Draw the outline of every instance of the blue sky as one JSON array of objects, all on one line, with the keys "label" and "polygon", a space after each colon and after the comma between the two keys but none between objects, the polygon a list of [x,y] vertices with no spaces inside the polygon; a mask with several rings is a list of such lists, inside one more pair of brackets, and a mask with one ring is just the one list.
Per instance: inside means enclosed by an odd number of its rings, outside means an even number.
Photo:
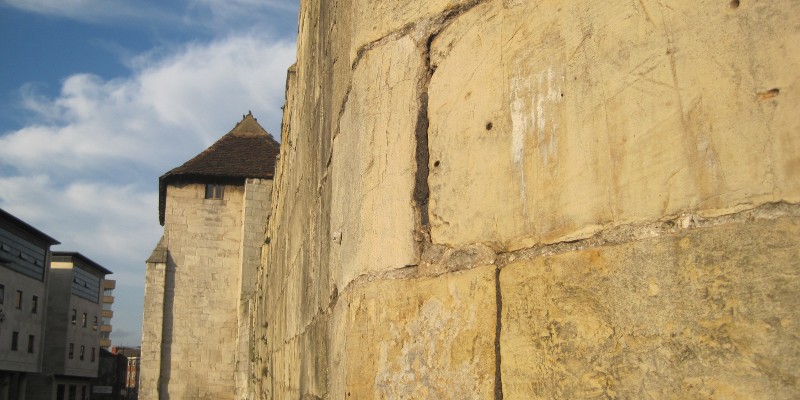
[{"label": "blue sky", "polygon": [[62,242],[55,250],[80,252],[115,272],[111,277],[116,280],[112,341],[115,345],[136,345],[140,343],[145,261],[161,235],[157,207],[157,177],[186,161],[229,131],[250,110],[278,141],[287,67],[294,63],[298,0],[222,0],[140,1],[118,0],[0,0],[0,207]]}]

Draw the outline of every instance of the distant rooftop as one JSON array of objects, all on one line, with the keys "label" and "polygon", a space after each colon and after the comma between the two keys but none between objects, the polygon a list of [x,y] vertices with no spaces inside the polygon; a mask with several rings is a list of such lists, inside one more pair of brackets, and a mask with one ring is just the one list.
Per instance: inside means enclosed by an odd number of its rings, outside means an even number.
[{"label": "distant rooftop", "polygon": [[86,265],[95,269],[103,274],[113,274],[113,272],[104,267],[78,252],[54,251],[52,254],[52,261],[57,262],[72,262],[74,265],[76,261],[81,262],[82,265]]},{"label": "distant rooftop", "polygon": [[28,233],[28,234],[45,243],[51,245],[58,245],[60,242],[20,219],[0,208],[0,220],[3,220],[21,230]]},{"label": "distant rooftop", "polygon": [[159,178],[159,221],[163,226],[167,186],[172,183],[182,182],[187,183],[216,183],[241,184],[248,178],[270,179],[274,177],[276,158],[279,152],[279,145],[270,134],[264,130],[250,111],[233,129],[208,148],[182,165],[169,171]]}]

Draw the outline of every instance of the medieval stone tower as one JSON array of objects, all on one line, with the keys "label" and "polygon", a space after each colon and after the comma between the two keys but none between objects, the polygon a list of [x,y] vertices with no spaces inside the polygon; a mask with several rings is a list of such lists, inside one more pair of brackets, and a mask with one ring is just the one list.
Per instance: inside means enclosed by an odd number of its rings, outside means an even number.
[{"label": "medieval stone tower", "polygon": [[247,396],[249,334],[256,272],[261,256],[265,227],[269,214],[273,173],[279,145],[249,113],[228,133],[207,149],[181,166],[166,173],[159,180],[159,219],[164,228],[163,236],[147,262],[140,394],[143,399],[228,399]]}]

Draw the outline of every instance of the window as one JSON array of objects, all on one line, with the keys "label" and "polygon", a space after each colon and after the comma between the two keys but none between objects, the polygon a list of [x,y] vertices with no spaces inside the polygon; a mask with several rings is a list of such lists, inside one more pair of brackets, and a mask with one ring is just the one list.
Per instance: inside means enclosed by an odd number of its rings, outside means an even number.
[{"label": "window", "polygon": [[85,346],[83,345],[80,346],[79,360],[83,361],[84,360],[85,350]]},{"label": "window", "polygon": [[95,332],[98,328],[98,318],[99,317],[95,316],[93,318],[93,330],[95,330]]},{"label": "window", "polygon": [[206,184],[205,197],[207,199],[223,199],[224,186],[217,184]]},{"label": "window", "polygon": [[16,293],[15,301],[14,305],[16,309],[22,309],[23,296],[23,292],[19,290],[17,290]]},{"label": "window", "polygon": [[92,347],[91,350],[91,361],[94,362],[95,360],[95,347]]},{"label": "window", "polygon": [[70,343],[68,349],[68,357],[69,359],[73,359],[74,357],[74,343]]},{"label": "window", "polygon": [[3,305],[4,303],[4,295],[5,289],[4,285],[0,284],[0,305]]},{"label": "window", "polygon": [[110,303],[102,303],[102,309],[105,310],[111,310],[112,308],[112,304]]},{"label": "window", "polygon": [[72,325],[75,325],[77,320],[77,311],[76,309],[72,309],[71,322]]},{"label": "window", "polygon": [[68,394],[68,400],[77,400],[76,397],[76,385],[69,385]]},{"label": "window", "polygon": [[36,314],[38,311],[38,296],[34,295],[32,298],[31,312],[32,314]]},{"label": "window", "polygon": [[108,288],[104,289],[104,296],[113,296],[113,293],[114,289],[113,289]]},{"label": "window", "polygon": [[65,400],[65,385],[63,384],[59,384],[57,387],[57,389],[56,400]]},{"label": "window", "polygon": [[101,332],[101,337],[104,339],[110,339],[110,332]]},{"label": "window", "polygon": [[30,353],[34,353],[34,348],[35,336],[33,335],[29,335],[28,340],[27,352]]},{"label": "window", "polygon": [[87,313],[83,313],[82,316],[82,327],[87,327]]},{"label": "window", "polygon": [[13,330],[12,335],[11,350],[13,351],[17,351],[18,349],[18,344],[19,332]]}]

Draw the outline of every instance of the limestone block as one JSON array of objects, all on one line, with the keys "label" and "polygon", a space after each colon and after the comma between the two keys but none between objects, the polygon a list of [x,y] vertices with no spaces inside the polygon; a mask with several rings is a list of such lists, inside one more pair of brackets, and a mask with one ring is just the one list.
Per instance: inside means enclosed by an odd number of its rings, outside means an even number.
[{"label": "limestone block", "polygon": [[495,267],[481,267],[433,278],[377,281],[356,288],[339,299],[334,312],[330,336],[331,366],[329,372],[329,399],[484,399],[493,397],[495,377],[495,354],[494,345],[496,320]]},{"label": "limestone block", "polygon": [[432,43],[431,61],[437,68],[429,86],[430,206],[431,232],[434,242],[453,245],[487,242],[500,249],[515,249],[587,236],[606,226],[655,219],[689,210],[716,216],[772,201],[800,201],[800,120],[796,117],[800,102],[797,72],[800,68],[800,25],[795,23],[800,6],[796,1],[744,2],[737,9],[724,2],[682,2],[666,4],[647,0],[618,4],[578,1],[527,2],[498,0],[483,3],[457,18]]},{"label": "limestone block", "polygon": [[334,155],[331,167],[332,190],[331,215],[331,261],[336,283],[341,288],[354,278],[363,273],[401,267],[417,263],[416,247],[413,239],[414,213],[412,202],[416,165],[415,158],[415,130],[418,106],[416,81],[420,70],[421,58],[414,42],[408,36],[369,51],[353,74],[354,83],[339,124],[340,131],[333,144]]},{"label": "limestone block", "polygon": [[505,399],[600,398],[673,398],[788,399],[800,397],[797,366],[800,361],[800,343],[796,334],[799,318],[800,266],[800,218],[703,228],[671,236],[563,254],[509,265],[501,270],[502,318],[501,348],[503,395]]}]

